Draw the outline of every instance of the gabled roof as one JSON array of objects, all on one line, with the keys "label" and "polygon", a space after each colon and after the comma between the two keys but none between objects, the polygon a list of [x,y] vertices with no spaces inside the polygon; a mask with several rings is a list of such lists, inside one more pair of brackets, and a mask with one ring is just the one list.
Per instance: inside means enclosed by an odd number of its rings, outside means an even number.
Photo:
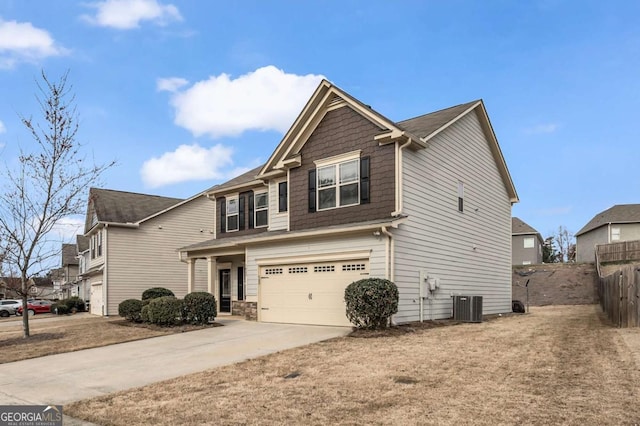
[{"label": "gabled roof", "polygon": [[541,234],[535,229],[517,217],[512,217],[512,235],[536,235],[542,240]]},{"label": "gabled roof", "polygon": [[91,227],[92,214],[95,212],[98,222],[125,224],[130,223],[135,223],[184,201],[181,199],[136,193],[96,188],[90,188],[89,197],[90,202],[85,225],[85,232],[88,232]]},{"label": "gabled roof", "polygon": [[76,244],[62,244],[62,266],[73,265],[78,265],[79,261],[77,258],[77,248]]},{"label": "gabled roof", "polygon": [[612,207],[595,215],[583,228],[576,233],[576,236],[583,234],[600,227],[608,224],[635,223],[640,223],[640,204],[622,204],[620,205],[615,205]]},{"label": "gabled roof", "polygon": [[283,174],[288,167],[299,165],[300,160],[299,151],[328,111],[345,105],[351,108],[380,128],[380,133],[374,137],[382,144],[400,141],[409,143],[409,147],[415,150],[426,148],[430,139],[470,112],[476,111],[484,133],[510,199],[512,203],[519,202],[518,196],[482,100],[477,100],[398,122],[394,122],[353,97],[328,81],[323,80],[261,170],[256,178],[264,179],[274,175]]},{"label": "gabled roof", "polygon": [[239,189],[251,184],[260,184],[263,182],[257,180],[257,176],[260,172],[264,165],[261,165],[257,167],[224,183],[207,190],[208,193],[220,193],[238,188]]},{"label": "gabled roof", "polygon": [[406,120],[398,122],[397,126],[414,134],[420,138],[427,138],[432,134],[477,104],[481,100],[477,100],[470,102],[423,115]]},{"label": "gabled roof", "polygon": [[89,250],[90,243],[90,239],[89,238],[82,235],[77,235],[76,238],[76,243],[78,252],[81,253],[87,250]]}]

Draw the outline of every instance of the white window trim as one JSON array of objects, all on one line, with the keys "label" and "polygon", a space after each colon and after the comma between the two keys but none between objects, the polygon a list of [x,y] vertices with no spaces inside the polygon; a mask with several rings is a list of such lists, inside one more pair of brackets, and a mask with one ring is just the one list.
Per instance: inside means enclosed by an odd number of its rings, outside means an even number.
[{"label": "white window trim", "polygon": [[330,165],[345,162],[351,160],[360,159],[361,155],[361,150],[357,150],[346,153],[314,161],[316,168],[319,168]]},{"label": "white window trim", "polygon": [[[530,248],[535,248],[535,237],[524,237],[523,240],[523,248],[527,249]],[[527,245],[527,241],[531,241],[531,245],[529,246]]]},{"label": "white window trim", "polygon": [[[254,228],[261,228],[268,227],[269,223],[269,192],[265,191],[263,192],[254,193]],[[267,223],[263,225],[257,225],[257,213],[260,211],[266,211],[267,213]],[[264,207],[258,208],[257,203],[257,197],[261,195],[266,195],[267,205]]]},{"label": "white window trim", "polygon": [[[335,209],[360,205],[360,156],[354,157],[352,153],[336,156],[330,158],[341,158],[341,161],[332,163],[321,160],[315,162],[317,166],[316,171],[316,201],[317,211],[326,211]],[[340,205],[340,187],[344,185],[351,185],[355,183],[358,185],[358,189],[357,202],[346,205]],[[358,160],[357,169],[357,177],[355,181],[350,182],[343,184],[340,181],[340,165],[346,163]],[[335,181],[333,185],[327,186],[321,188],[319,183],[320,175],[319,169],[333,167],[335,175]],[[335,207],[320,208],[320,191],[330,189],[332,188],[335,190]],[[359,154],[360,151],[355,151]]]},{"label": "white window trim", "polygon": [[[225,215],[226,225],[226,232],[235,232],[239,231],[239,195],[233,195],[235,196],[226,197],[225,209],[226,209]],[[232,215],[237,217],[236,224],[237,228],[233,230],[229,229],[229,219]],[[236,203],[236,213],[229,215],[229,201],[233,201],[234,199]]]}]

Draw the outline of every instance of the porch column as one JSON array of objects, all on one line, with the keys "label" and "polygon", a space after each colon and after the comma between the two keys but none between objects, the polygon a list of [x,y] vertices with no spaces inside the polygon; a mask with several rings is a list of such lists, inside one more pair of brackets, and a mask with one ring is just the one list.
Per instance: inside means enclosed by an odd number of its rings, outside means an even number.
[{"label": "porch column", "polygon": [[188,294],[193,292],[194,291],[195,269],[195,265],[196,259],[189,258],[187,261],[188,269],[188,275],[187,292]]},{"label": "porch column", "polygon": [[217,257],[207,257],[208,286],[207,289],[209,293],[215,296],[217,289],[216,285],[217,281]]}]

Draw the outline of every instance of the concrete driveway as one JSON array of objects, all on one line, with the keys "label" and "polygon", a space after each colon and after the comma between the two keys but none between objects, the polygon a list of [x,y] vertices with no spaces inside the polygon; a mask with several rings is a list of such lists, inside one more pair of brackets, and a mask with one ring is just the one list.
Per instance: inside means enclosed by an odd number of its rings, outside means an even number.
[{"label": "concrete driveway", "polygon": [[241,320],[218,318],[226,326],[147,339],[138,341],[14,362],[0,365],[0,401],[4,404],[32,404],[63,405],[70,402],[140,386],[261,356],[267,354],[348,334],[351,328],[260,323]]}]

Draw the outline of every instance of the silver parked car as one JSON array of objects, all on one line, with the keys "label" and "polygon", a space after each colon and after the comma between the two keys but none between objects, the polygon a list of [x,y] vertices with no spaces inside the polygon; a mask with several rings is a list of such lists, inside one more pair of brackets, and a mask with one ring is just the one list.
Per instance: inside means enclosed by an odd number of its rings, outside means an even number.
[{"label": "silver parked car", "polygon": [[5,317],[16,314],[17,309],[22,306],[22,300],[5,299],[0,301],[0,316]]}]

